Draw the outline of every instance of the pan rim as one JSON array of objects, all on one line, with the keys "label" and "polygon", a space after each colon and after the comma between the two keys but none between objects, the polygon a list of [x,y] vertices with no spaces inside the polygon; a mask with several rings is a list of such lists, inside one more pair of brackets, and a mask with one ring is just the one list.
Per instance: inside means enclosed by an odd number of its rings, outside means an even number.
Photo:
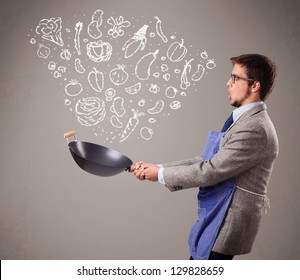
[{"label": "pan rim", "polygon": [[[72,141],[68,143],[68,145],[70,152],[74,154],[78,157],[81,158],[86,161],[90,162],[94,164],[100,165],[105,167],[114,168],[124,168],[128,167],[133,164],[133,162],[130,158],[116,150],[105,146],[89,142],[83,141]],[[109,150],[125,158],[129,162],[128,166],[121,165],[117,164],[115,165],[109,164],[105,164],[97,162],[93,160],[88,159],[83,157],[77,153],[72,149],[71,145],[75,145],[76,143],[80,143],[92,145],[97,147],[101,147],[107,150]]]}]

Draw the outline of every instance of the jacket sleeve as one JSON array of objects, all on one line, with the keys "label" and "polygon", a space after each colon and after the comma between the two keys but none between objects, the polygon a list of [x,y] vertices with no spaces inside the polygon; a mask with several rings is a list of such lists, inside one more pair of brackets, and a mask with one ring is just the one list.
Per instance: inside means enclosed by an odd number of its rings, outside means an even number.
[{"label": "jacket sleeve", "polygon": [[165,168],[166,167],[182,166],[186,165],[184,166],[191,165],[197,163],[199,163],[201,160],[201,156],[195,156],[197,157],[182,160],[171,162],[159,164]]},{"label": "jacket sleeve", "polygon": [[166,183],[166,187],[173,191],[189,188],[196,187],[210,186],[222,181],[233,177],[247,170],[260,161],[263,153],[261,152],[266,148],[267,142],[267,136],[264,127],[256,124],[252,126],[250,125],[243,129],[233,129],[225,137],[221,143],[219,152],[211,159],[206,161],[200,161],[190,165],[182,165],[165,167],[163,175]]}]

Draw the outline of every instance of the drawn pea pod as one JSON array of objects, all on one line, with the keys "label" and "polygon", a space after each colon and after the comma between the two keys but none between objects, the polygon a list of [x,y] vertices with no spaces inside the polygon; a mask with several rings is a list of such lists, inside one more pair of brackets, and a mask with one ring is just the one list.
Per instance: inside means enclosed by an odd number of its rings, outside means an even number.
[{"label": "drawn pea pod", "polygon": [[153,108],[149,109],[148,112],[150,114],[157,114],[161,112],[163,110],[164,106],[164,101],[162,100],[158,100]]},{"label": "drawn pea pod", "polygon": [[110,111],[113,113],[115,113],[118,117],[122,117],[126,112],[125,108],[124,107],[124,98],[120,97],[116,97],[113,101],[113,105],[110,107]]},{"label": "drawn pea pod", "polygon": [[198,64],[196,72],[192,75],[191,80],[194,81],[199,81],[203,76],[205,72],[205,68],[200,64]]},{"label": "drawn pea pod", "polygon": [[157,57],[157,55],[159,52],[159,50],[154,51],[156,52],[151,52],[143,56],[137,63],[135,69],[135,74],[138,79],[142,80],[146,80],[149,78],[151,71],[151,65],[153,64]]},{"label": "drawn pea pod", "polygon": [[86,71],[84,67],[83,67],[79,58],[76,58],[74,62],[74,66],[76,71],[77,72],[82,74]]},{"label": "drawn pea pod", "polygon": [[113,115],[112,115],[110,119],[110,122],[113,126],[117,128],[121,128],[123,127],[123,123],[121,122],[120,121],[117,116]]}]

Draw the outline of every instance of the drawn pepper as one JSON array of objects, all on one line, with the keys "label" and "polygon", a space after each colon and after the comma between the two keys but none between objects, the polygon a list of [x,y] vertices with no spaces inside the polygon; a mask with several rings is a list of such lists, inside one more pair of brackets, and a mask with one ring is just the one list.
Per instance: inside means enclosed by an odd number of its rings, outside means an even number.
[{"label": "drawn pepper", "polygon": [[170,46],[167,51],[167,56],[170,60],[170,61],[174,62],[178,62],[182,60],[185,56],[187,52],[187,48],[184,45],[184,41],[185,40],[181,39],[181,43],[177,42],[173,42]]}]

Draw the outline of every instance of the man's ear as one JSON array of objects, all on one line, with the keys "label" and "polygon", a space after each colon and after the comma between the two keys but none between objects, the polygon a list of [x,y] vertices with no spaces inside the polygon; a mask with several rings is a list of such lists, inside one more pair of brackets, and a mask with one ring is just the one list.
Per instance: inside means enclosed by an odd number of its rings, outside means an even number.
[{"label": "man's ear", "polygon": [[259,81],[255,81],[251,87],[251,91],[254,92],[259,92],[261,88],[261,85]]}]

